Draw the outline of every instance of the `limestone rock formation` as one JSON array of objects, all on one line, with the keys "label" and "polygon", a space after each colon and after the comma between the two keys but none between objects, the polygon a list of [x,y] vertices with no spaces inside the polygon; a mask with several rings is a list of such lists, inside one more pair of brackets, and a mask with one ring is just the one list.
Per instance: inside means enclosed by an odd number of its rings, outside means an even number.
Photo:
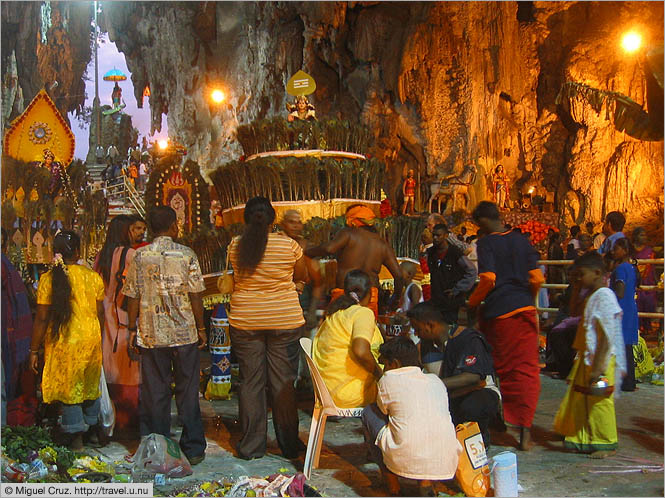
[{"label": "limestone rock formation", "polygon": [[[115,145],[123,158],[127,157],[129,148],[136,146],[138,138],[138,130],[132,126],[132,119],[130,115],[122,113],[119,120],[116,121],[118,115],[102,115],[103,112],[112,108],[108,105],[103,105],[100,110],[101,123],[100,124],[100,145],[105,152],[110,145]],[[97,131],[97,116],[93,109],[90,124],[89,145],[88,154],[86,158],[87,164],[94,164],[98,162],[96,157]]]},{"label": "limestone rock formation", "polygon": [[[641,29],[647,43],[662,43],[663,3],[641,2],[522,2],[105,2],[101,25],[126,57],[138,101],[145,86],[149,86],[153,129],[159,129],[162,114],[166,112],[170,135],[188,147],[190,156],[207,172],[242,153],[233,133],[238,125],[260,118],[284,114],[286,80],[300,68],[314,76],[318,88],[312,99],[320,117],[359,118],[371,127],[375,137],[374,155],[387,163],[384,190],[399,203],[399,186],[407,169],[414,168],[420,180],[420,201],[426,201],[429,176],[459,172],[470,162],[478,165],[478,178],[471,192],[471,204],[489,196],[491,170],[501,163],[511,178],[511,198],[516,201],[521,190],[533,186],[538,195],[553,197],[557,211],[565,214],[565,222],[599,221],[610,209],[626,210],[630,223],[648,223],[662,231],[663,142],[645,143],[616,132],[608,121],[579,103],[566,108],[554,102],[562,84],[570,80],[625,94],[642,105],[646,103],[644,79],[638,59],[620,51],[620,37],[629,28]],[[229,96],[223,104],[214,106],[208,96],[218,86]]]},{"label": "limestone rock formation", "polygon": [[[93,8],[91,2],[3,2],[1,6],[2,20],[2,75],[3,110],[7,109],[7,116],[3,111],[3,128],[24,109],[41,88],[46,87],[50,96],[65,119],[70,111],[80,112],[85,101],[85,83],[83,77],[91,55],[91,31],[90,24]],[[15,60],[16,71],[11,70]],[[52,85],[57,81],[57,86]]]}]

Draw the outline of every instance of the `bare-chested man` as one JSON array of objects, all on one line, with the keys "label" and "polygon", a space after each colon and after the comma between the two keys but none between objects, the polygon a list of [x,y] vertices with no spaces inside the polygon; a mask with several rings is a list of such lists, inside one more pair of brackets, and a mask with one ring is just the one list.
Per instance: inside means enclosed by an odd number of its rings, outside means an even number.
[{"label": "bare-chested man", "polygon": [[[318,263],[307,256],[305,260],[308,276],[308,282],[296,282],[296,288],[299,294],[300,303],[303,308],[306,321],[306,327],[310,329],[317,326],[316,309],[324,293],[323,281]],[[280,223],[281,228],[285,234],[299,243],[303,250],[307,249],[307,241],[302,237],[303,227],[301,213],[296,210],[287,210],[284,214]],[[311,291],[307,287],[307,283],[311,284]]]},{"label": "bare-chested man", "polygon": [[305,255],[309,257],[318,257],[330,255],[335,255],[337,260],[336,288],[332,293],[333,300],[343,293],[343,285],[346,274],[351,270],[360,269],[367,272],[372,280],[373,287],[369,306],[378,317],[378,301],[379,275],[382,265],[386,266],[394,278],[394,291],[390,306],[391,310],[396,308],[402,293],[403,283],[403,277],[393,250],[378,234],[371,230],[371,222],[376,216],[370,208],[358,204],[348,209],[346,215],[347,227],[338,232],[334,239],[328,242],[306,250]]}]

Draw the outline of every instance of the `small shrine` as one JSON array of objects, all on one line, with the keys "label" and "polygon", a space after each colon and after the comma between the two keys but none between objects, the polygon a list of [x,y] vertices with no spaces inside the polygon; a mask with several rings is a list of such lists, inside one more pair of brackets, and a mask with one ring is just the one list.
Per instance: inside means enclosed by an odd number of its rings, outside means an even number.
[{"label": "small shrine", "polygon": [[370,141],[369,131],[360,124],[330,120],[323,122],[316,119],[315,106],[306,98],[316,90],[316,84],[313,78],[303,71],[298,71],[288,81],[287,92],[295,98],[293,103],[286,103],[287,116],[258,121],[238,127],[237,136],[246,154],[241,159],[221,166],[210,175],[218,195],[221,224],[227,226],[242,222],[245,200],[258,195],[264,195],[270,198],[279,218],[286,210],[299,209],[304,223],[313,218],[328,220],[344,214],[347,208],[354,204],[363,203],[379,214],[380,204],[381,176],[385,168],[383,164],[367,154]]},{"label": "small shrine", "polygon": [[73,161],[75,142],[74,135],[46,91],[42,89],[23,112],[11,124],[5,135],[3,143],[2,178],[2,226],[8,234],[7,253],[26,278],[33,280],[38,278],[38,267],[52,261],[52,238],[59,229],[75,228],[85,234],[82,253],[84,257],[92,256],[103,240],[107,209],[106,199],[101,192],[93,194],[87,189],[88,181],[87,169],[81,160]]}]

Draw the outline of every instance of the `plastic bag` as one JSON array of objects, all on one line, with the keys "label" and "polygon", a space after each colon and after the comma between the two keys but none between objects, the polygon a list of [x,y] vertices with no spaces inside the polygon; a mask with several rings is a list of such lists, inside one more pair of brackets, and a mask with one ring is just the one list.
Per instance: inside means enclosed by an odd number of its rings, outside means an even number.
[{"label": "plastic bag", "polygon": [[163,474],[167,477],[184,477],[193,474],[192,467],[176,442],[160,434],[152,433],[142,439],[138,448],[134,456],[134,462],[132,470],[132,474],[134,478],[134,482],[142,482],[144,476],[154,476],[154,474]]},{"label": "plastic bag", "polygon": [[463,450],[459,457],[458,467],[455,475],[457,482],[467,496],[482,497],[486,496],[490,486],[490,476],[489,467],[482,435],[476,422],[467,422],[456,426],[456,436]]},{"label": "plastic bag", "polygon": [[644,339],[640,335],[638,343],[639,344],[633,345],[633,350],[635,369],[635,378],[640,382],[647,382],[651,380],[655,369],[655,364]]},{"label": "plastic bag", "polygon": [[101,393],[100,398],[100,409],[99,420],[103,433],[110,438],[113,434],[115,423],[115,408],[110,398],[103,368],[102,366],[101,372],[99,389]]}]

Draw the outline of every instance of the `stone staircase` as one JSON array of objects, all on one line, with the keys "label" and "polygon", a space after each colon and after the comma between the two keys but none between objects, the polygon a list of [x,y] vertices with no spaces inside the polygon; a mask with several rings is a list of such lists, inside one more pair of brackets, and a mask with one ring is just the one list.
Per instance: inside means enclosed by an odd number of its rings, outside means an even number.
[{"label": "stone staircase", "polygon": [[86,166],[91,176],[95,182],[102,182],[102,177],[101,172],[106,168],[106,164],[91,164],[87,163]]}]

